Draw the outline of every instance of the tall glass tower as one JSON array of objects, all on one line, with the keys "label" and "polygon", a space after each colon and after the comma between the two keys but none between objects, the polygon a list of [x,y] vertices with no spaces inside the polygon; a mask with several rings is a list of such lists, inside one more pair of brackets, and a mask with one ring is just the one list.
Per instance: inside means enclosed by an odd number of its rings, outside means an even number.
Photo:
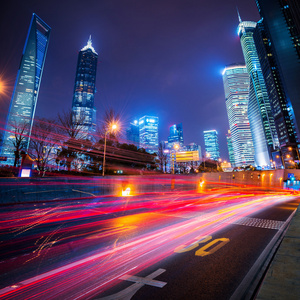
[{"label": "tall glass tower", "polygon": [[143,148],[148,152],[152,154],[154,153],[158,153],[158,127],[159,121],[158,117],[149,116],[145,116],[139,119],[139,138],[140,148]]},{"label": "tall glass tower", "polygon": [[234,156],[234,163],[230,162],[234,165],[238,167],[254,164],[254,151],[253,144],[249,122],[247,111],[248,111],[248,106],[249,86],[250,82],[248,73],[246,67],[243,65],[233,65],[225,67],[223,74],[223,79],[227,111],[232,144]]},{"label": "tall glass tower", "polygon": [[241,22],[241,18],[238,28],[238,35],[239,35],[248,73],[250,77],[250,88],[249,92],[248,115],[252,135],[255,154],[255,162],[257,166],[263,167],[270,166],[271,155],[271,151],[279,147],[278,138],[273,117],[266,87],[258,56],[253,38],[253,33],[256,27],[256,22],[248,21]]},{"label": "tall glass tower", "polygon": [[92,45],[92,40],[90,35],[87,45],[79,51],[77,66],[75,81],[73,100],[72,106],[73,118],[73,122],[75,122],[82,125],[81,129],[84,136],[86,132],[86,138],[91,138],[90,134],[95,132],[96,128],[96,110],[94,106],[94,101],[95,87],[98,55]]},{"label": "tall glass tower", "polygon": [[230,130],[228,130],[228,133],[226,135],[227,144],[229,156],[229,160],[231,164],[232,167],[235,167],[235,158],[233,148],[232,142],[232,138]]},{"label": "tall glass tower", "polygon": [[1,152],[1,156],[8,157],[4,164],[13,165],[14,161],[14,148],[13,143],[15,139],[14,133],[23,131],[24,139],[22,150],[27,151],[29,146],[31,131],[33,123],[39,91],[50,36],[51,28],[34,13],[32,17],[19,68],[11,100]]},{"label": "tall glass tower", "polygon": [[139,125],[137,120],[132,121],[129,126],[126,130],[126,134],[127,142],[129,144],[133,144],[138,147],[139,145]]},{"label": "tall glass tower", "polygon": [[182,147],[184,143],[183,136],[183,130],[182,123],[178,124],[175,124],[171,126],[170,127],[170,134],[168,138],[168,142],[171,148],[174,144],[178,144]]},{"label": "tall glass tower", "polygon": [[[300,7],[299,0],[256,0],[259,11],[262,18],[259,33],[267,42],[263,50],[268,53],[266,57],[264,52],[262,58],[269,66],[272,70],[267,70],[266,74],[271,73],[271,78],[274,82],[273,89],[273,95],[275,111],[275,122],[280,131],[279,134],[281,150],[285,152],[284,148],[291,146],[298,153],[300,133],[300,86],[299,82],[300,74]],[[299,156],[296,153],[295,157]]]},{"label": "tall glass tower", "polygon": [[204,131],[204,138],[206,154],[207,156],[209,153],[209,158],[217,161],[220,157],[219,147],[218,136],[218,132],[215,130],[210,130],[208,131]]}]

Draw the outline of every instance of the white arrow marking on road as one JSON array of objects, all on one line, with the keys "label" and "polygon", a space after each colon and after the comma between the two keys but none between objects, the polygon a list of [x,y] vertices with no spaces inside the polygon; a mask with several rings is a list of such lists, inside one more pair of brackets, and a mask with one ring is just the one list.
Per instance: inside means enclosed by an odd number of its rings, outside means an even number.
[{"label": "white arrow marking on road", "polygon": [[159,269],[144,278],[142,277],[128,275],[124,275],[118,279],[120,279],[130,281],[135,283],[127,288],[117,293],[102,298],[98,298],[98,300],[130,300],[135,293],[142,287],[145,285],[148,285],[162,288],[163,287],[168,283],[156,280],[152,279],[167,271],[163,269]]}]

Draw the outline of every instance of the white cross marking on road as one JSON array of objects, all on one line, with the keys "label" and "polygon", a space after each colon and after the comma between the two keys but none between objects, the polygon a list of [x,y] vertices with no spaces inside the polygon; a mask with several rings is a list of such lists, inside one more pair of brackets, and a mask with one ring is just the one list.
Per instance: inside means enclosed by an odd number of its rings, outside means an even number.
[{"label": "white cross marking on road", "polygon": [[117,293],[102,298],[98,298],[98,300],[130,300],[135,293],[142,287],[145,285],[155,286],[160,288],[164,287],[167,283],[162,281],[154,280],[152,279],[167,271],[163,269],[159,269],[145,277],[141,277],[128,275],[127,274],[120,277],[119,279],[130,281],[135,283],[127,288]]}]

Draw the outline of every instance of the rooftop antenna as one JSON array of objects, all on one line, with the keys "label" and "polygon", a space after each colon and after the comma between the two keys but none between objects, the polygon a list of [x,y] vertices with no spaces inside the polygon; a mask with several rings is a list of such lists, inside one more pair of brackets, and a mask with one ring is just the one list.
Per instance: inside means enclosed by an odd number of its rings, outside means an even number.
[{"label": "rooftop antenna", "polygon": [[239,21],[240,24],[242,21],[242,20],[239,13],[238,7],[236,7]]}]

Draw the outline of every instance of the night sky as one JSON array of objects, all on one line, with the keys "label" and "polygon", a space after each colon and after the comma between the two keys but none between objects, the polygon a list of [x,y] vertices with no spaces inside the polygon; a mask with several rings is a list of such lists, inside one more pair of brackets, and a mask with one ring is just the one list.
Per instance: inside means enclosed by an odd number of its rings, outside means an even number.
[{"label": "night sky", "polygon": [[5,122],[14,84],[32,14],[35,13],[49,25],[52,29],[35,116],[53,118],[61,111],[71,109],[78,52],[85,46],[90,35],[92,36],[93,46],[99,55],[96,85],[95,105],[97,109],[97,120],[100,121],[105,110],[112,107],[121,114],[125,126],[134,119],[146,115],[159,116],[160,122],[159,140],[167,140],[170,125],[183,122],[184,143],[196,142],[204,148],[203,130],[218,129],[222,158],[228,158],[225,134],[229,128],[221,73],[225,65],[244,61],[237,31],[238,22],[236,5],[243,20],[259,21],[259,16],[254,0],[213,0],[209,1],[193,0],[79,0],[44,1],[12,0],[1,6],[0,21],[0,76],[7,84],[6,95],[0,95],[1,108],[0,112],[1,128]]}]

